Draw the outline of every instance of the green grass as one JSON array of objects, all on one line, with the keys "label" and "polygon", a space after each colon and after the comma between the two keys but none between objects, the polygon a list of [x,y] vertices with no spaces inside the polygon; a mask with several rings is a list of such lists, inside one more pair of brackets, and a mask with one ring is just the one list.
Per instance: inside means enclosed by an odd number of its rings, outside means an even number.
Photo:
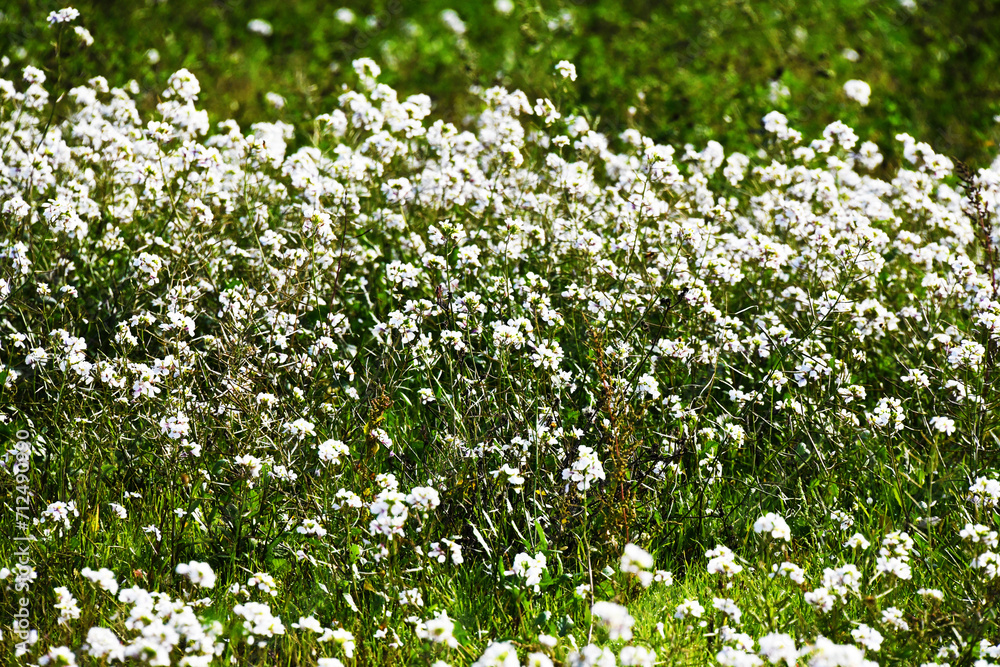
[{"label": "green grass", "polygon": [[[938,151],[976,165],[992,158],[999,134],[994,116],[1000,113],[1000,84],[995,74],[1000,64],[1000,10],[989,1],[920,3],[910,12],[896,0],[840,0],[825,3],[788,1],[634,2],[520,2],[509,17],[496,12],[491,3],[405,2],[343,3],[358,16],[353,26],[335,19],[337,5],[309,0],[293,2],[205,2],[77,3],[94,35],[103,35],[89,52],[90,65],[118,86],[135,77],[143,90],[144,107],[150,109],[168,74],[182,67],[192,70],[213,94],[204,104],[216,120],[232,117],[244,125],[273,116],[295,122],[329,111],[348,76],[350,59],[366,55],[385,65],[385,81],[405,94],[431,94],[439,114],[459,118],[476,106],[468,87],[499,84],[524,90],[532,98],[554,95],[553,65],[564,58],[576,63],[581,78],[562,102],[563,109],[577,105],[606,132],[635,126],[657,141],[679,145],[716,139],[735,151],[761,144],[760,118],[774,107],[788,113],[795,126],[812,135],[839,118],[898,157],[892,138],[901,131],[934,145]],[[14,58],[22,47],[31,61],[42,59],[49,49],[43,24],[46,11],[58,4],[18,1],[6,4],[0,24],[0,52]],[[872,103],[864,109],[844,96],[841,85],[850,78],[867,81],[873,88]],[[445,8],[455,9],[468,27],[460,39],[438,17]],[[265,104],[264,95],[272,90],[289,99],[287,110],[277,115]],[[271,21],[275,34],[266,38],[246,30],[252,17]],[[770,100],[772,81],[788,89],[788,98]],[[150,48],[159,51],[160,63],[149,68],[145,55]],[[844,57],[846,48],[858,53],[857,63]]]}]

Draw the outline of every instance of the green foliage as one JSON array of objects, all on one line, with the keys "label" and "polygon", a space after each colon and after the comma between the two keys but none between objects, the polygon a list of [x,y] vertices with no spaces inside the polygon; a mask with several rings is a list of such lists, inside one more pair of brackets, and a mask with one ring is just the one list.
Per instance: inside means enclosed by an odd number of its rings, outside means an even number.
[{"label": "green foliage", "polygon": [[[677,145],[717,140],[732,150],[750,150],[761,143],[760,118],[772,108],[787,112],[793,124],[810,136],[840,118],[891,152],[894,134],[905,131],[948,155],[976,164],[992,158],[998,137],[1000,45],[1000,9],[989,0],[920,2],[910,11],[897,0],[837,0],[833,2],[714,0],[710,2],[598,1],[517,3],[508,17],[486,2],[379,0],[373,3],[344,2],[357,16],[351,25],[336,18],[337,5],[316,1],[117,2],[76,2],[98,40],[79,69],[99,70],[116,86],[135,78],[144,92],[143,108],[151,109],[167,75],[185,66],[214,94],[205,103],[215,121],[232,117],[243,125],[273,116],[296,124],[334,107],[343,83],[351,81],[350,60],[368,55],[384,65],[386,82],[404,94],[429,93],[441,115],[459,118],[475,108],[469,86],[499,84],[524,90],[532,98],[550,96],[562,105],[577,104],[606,132],[636,127],[657,141]],[[16,0],[5,5],[0,23],[0,53],[18,62],[46,62],[53,67],[43,18],[54,3]],[[576,63],[580,78],[565,100],[554,96],[553,65],[562,58]],[[845,97],[841,86],[849,79],[862,79],[873,86],[872,104],[864,108]],[[438,15],[447,7],[456,10],[468,29],[462,37],[451,32]],[[265,37],[246,29],[254,17],[270,21],[274,34]],[[287,107],[277,114],[264,101],[271,90],[287,98]],[[160,54],[157,65],[150,67],[145,53],[152,48]],[[787,88],[788,97],[776,96],[772,87]],[[856,63],[844,55],[848,48],[856,53]]]}]

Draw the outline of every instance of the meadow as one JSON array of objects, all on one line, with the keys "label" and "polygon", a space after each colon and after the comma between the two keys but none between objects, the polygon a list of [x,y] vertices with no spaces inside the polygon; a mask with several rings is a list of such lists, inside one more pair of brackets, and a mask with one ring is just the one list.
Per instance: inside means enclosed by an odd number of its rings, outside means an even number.
[{"label": "meadow", "polygon": [[[406,5],[390,2],[371,11],[287,3],[147,3],[116,13],[98,3],[41,10],[31,2],[4,8],[0,65],[0,498],[0,663],[34,665],[538,666],[689,665],[1000,665],[1000,368],[1000,174],[989,21],[956,12],[947,28],[913,3],[831,3],[829,8],[719,3],[717,12],[602,2],[573,5]],[[919,61],[921,52],[962,35],[953,57]],[[778,73],[775,42],[805,32]],[[680,47],[674,32],[694,23],[701,27]],[[820,51],[838,62],[815,69]]]}]

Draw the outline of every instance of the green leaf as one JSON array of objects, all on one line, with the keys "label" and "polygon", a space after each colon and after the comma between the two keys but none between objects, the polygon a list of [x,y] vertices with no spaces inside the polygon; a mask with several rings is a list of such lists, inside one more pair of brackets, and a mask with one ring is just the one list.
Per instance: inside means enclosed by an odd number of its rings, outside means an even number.
[{"label": "green leaf", "polygon": [[535,523],[535,528],[541,550],[546,551],[549,549],[548,542],[544,530],[539,522],[536,518]]}]

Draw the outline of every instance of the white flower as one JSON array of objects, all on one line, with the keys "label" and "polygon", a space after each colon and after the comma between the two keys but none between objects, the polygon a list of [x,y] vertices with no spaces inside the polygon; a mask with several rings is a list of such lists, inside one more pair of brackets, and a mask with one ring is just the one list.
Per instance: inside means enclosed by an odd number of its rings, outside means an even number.
[{"label": "white flower", "polygon": [[725,646],[716,654],[716,659],[719,664],[725,667],[758,667],[764,663],[760,658],[753,654],[731,646]]},{"label": "white flower", "polygon": [[512,570],[506,571],[505,576],[516,576],[522,578],[526,586],[533,587],[534,592],[539,592],[542,576],[547,566],[545,554],[539,553],[533,558],[526,553],[522,552],[515,557]]},{"label": "white flower", "polygon": [[87,47],[93,45],[94,39],[89,30],[81,26],[74,26],[74,32],[80,40],[83,45]]},{"label": "white flower", "polygon": [[867,106],[870,102],[871,88],[866,82],[859,80],[850,80],[844,83],[843,89],[847,97],[858,102],[863,106]]},{"label": "white flower", "polygon": [[[525,663],[525,667],[554,667],[554,664],[548,656],[542,653],[534,652],[527,655]],[[432,667],[436,667],[433,664]]]},{"label": "white flower", "polygon": [[68,529],[71,524],[71,517],[79,517],[79,512],[74,501],[67,502],[57,501],[48,505],[46,509],[42,512],[42,518],[41,523],[53,522],[56,523],[62,523],[64,528]]},{"label": "white flower", "polygon": [[948,436],[950,436],[955,433],[956,429],[955,421],[950,418],[942,416],[935,416],[930,421],[931,426],[935,428],[938,431],[944,433]]},{"label": "white flower", "polygon": [[652,400],[657,400],[660,398],[661,394],[657,381],[653,375],[648,373],[643,375],[638,379],[636,387],[637,392],[647,396]]},{"label": "white flower", "polygon": [[941,590],[935,589],[922,588],[918,590],[918,594],[924,597],[930,598],[939,601],[943,601],[944,595]]},{"label": "white flower", "polygon": [[562,59],[555,67],[556,71],[564,78],[567,78],[574,82],[577,78],[577,71],[575,65],[568,61]]},{"label": "white flower", "polygon": [[83,648],[86,653],[99,660],[105,660],[109,663],[114,661],[125,662],[125,648],[115,633],[110,629],[96,626],[90,628],[87,633],[86,642]]},{"label": "white flower", "polygon": [[152,286],[158,284],[159,280],[158,275],[163,266],[163,260],[157,255],[145,252],[142,252],[132,260],[132,265],[138,269],[144,275],[146,286]]},{"label": "white flower", "polygon": [[622,667],[653,667],[656,663],[656,652],[642,646],[626,646],[621,649],[619,656]]},{"label": "white flower", "polygon": [[431,487],[414,487],[406,497],[406,502],[412,507],[423,512],[427,512],[438,507],[441,503],[440,496],[437,490]]},{"label": "white flower", "polygon": [[93,582],[98,584],[101,588],[108,591],[113,595],[117,594],[119,587],[114,572],[106,568],[95,571],[88,567],[81,569],[81,575]]},{"label": "white flower", "polygon": [[847,645],[839,645],[822,636],[817,636],[813,644],[803,647],[800,653],[801,657],[810,656],[809,663],[810,667],[866,667],[871,664],[864,657],[864,651],[855,646]]},{"label": "white flower", "polygon": [[639,578],[640,582],[644,587],[648,587],[652,582],[655,574],[649,571],[654,565],[653,557],[643,549],[629,542],[625,547],[621,558],[620,569],[623,573],[629,573],[634,574]]},{"label": "white flower", "polygon": [[967,523],[959,534],[962,539],[974,543],[982,543],[988,549],[992,549],[998,547],[998,532],[992,530],[987,526],[980,524],[975,524]]},{"label": "white flower", "polygon": [[71,649],[65,646],[61,646],[52,648],[38,659],[38,664],[45,667],[51,664],[55,667],[75,667],[77,664],[75,655]]},{"label": "white flower", "polygon": [[457,638],[454,635],[455,624],[453,620],[449,618],[447,612],[442,610],[435,615],[435,617],[428,620],[417,627],[417,637],[424,639],[453,648],[457,648],[458,644]]},{"label": "white flower", "polygon": [[181,69],[174,73],[168,80],[168,88],[165,93],[165,97],[171,97],[175,95],[185,102],[191,102],[196,99],[200,91],[200,85],[196,77],[191,72],[186,69]]},{"label": "white flower", "polygon": [[674,582],[673,576],[671,572],[663,570],[656,570],[653,575],[653,581],[665,584],[667,586],[672,586]]},{"label": "white flower", "polygon": [[176,570],[178,574],[187,576],[193,584],[203,588],[214,588],[216,581],[216,576],[213,570],[207,563],[198,562],[193,560],[187,563],[181,563],[177,565]]},{"label": "white flower", "polygon": [[772,565],[772,572],[771,577],[780,576],[786,577],[790,580],[799,585],[805,584],[805,573],[804,569],[793,563],[786,561],[779,565]]},{"label": "white flower", "polygon": [[782,633],[770,633],[759,638],[759,654],[768,660],[771,664],[775,664],[784,661],[788,667],[793,667],[796,665],[798,654],[794,641],[790,635]]},{"label": "white flower", "polygon": [[490,471],[490,475],[501,481],[506,480],[506,483],[512,487],[514,491],[520,493],[526,480],[520,473],[519,469],[508,464],[504,464],[502,467],[496,470]]},{"label": "white flower", "polygon": [[755,533],[770,533],[773,539],[782,539],[786,541],[790,541],[790,529],[785,520],[779,515],[772,513],[768,513],[757,520],[753,527]]},{"label": "white flower", "polygon": [[233,606],[233,613],[243,619],[243,626],[250,635],[259,636],[264,638],[285,634],[285,628],[280,618],[272,615],[270,607],[265,603],[248,602]]},{"label": "white flower", "polygon": [[866,551],[870,546],[870,542],[860,533],[856,533],[845,542],[844,546],[850,548],[859,548]]},{"label": "white flower", "polygon": [[189,434],[190,430],[190,421],[184,412],[179,411],[175,414],[161,418],[159,424],[162,432],[170,439],[179,439]]},{"label": "white flower", "polygon": [[706,556],[709,560],[707,568],[709,574],[716,574],[720,573],[724,574],[728,577],[732,577],[742,572],[743,567],[736,562],[736,556],[731,550],[724,546],[718,545],[717,547],[706,552]]},{"label": "white flower", "polygon": [[339,489],[335,495],[335,500],[331,506],[336,510],[340,510],[346,508],[360,509],[363,505],[362,499],[354,492],[344,489]]},{"label": "white flower", "polygon": [[578,490],[587,491],[595,481],[607,478],[603,466],[592,448],[582,445],[579,448],[578,458],[571,467],[563,470],[562,475],[563,480],[575,483]]},{"label": "white flower", "polygon": [[303,418],[299,418],[291,422],[286,423],[282,426],[284,431],[297,440],[301,440],[308,436],[315,435],[316,433],[314,424]]},{"label": "white flower", "polygon": [[804,593],[803,598],[808,604],[822,613],[826,613],[833,609],[837,599],[826,587],[820,587],[814,590]]},{"label": "white flower", "polygon": [[47,20],[50,25],[54,25],[62,23],[72,22],[80,16],[80,12],[76,9],[71,7],[67,7],[60,10],[50,12],[47,18]]},{"label": "white flower", "polygon": [[676,608],[674,618],[679,620],[690,617],[697,618],[701,617],[705,610],[698,600],[692,599],[688,599],[679,604]]},{"label": "white flower", "polygon": [[318,455],[320,460],[325,463],[338,464],[342,458],[349,455],[349,448],[340,440],[329,439],[318,445]]},{"label": "white flower", "polygon": [[973,559],[970,565],[974,569],[982,570],[983,575],[986,579],[991,580],[997,577],[1000,572],[1000,555],[990,551],[987,551]]},{"label": "white flower", "polygon": [[265,95],[265,101],[276,110],[280,110],[284,108],[286,104],[285,98],[279,94],[274,92],[267,92]]},{"label": "white flower", "polygon": [[609,630],[609,638],[613,641],[620,639],[630,641],[633,635],[632,630],[635,620],[623,606],[607,601],[597,601],[592,608],[592,616],[600,621]]},{"label": "white flower", "polygon": [[969,499],[974,506],[988,508],[997,507],[1000,503],[1000,480],[979,476],[969,488]]},{"label": "white flower", "polygon": [[576,650],[570,651],[566,657],[565,664],[568,667],[616,667],[616,659],[614,655],[608,647],[602,648],[593,644],[589,644],[580,650]]},{"label": "white flower", "polygon": [[876,570],[878,574],[885,573],[890,574],[904,580],[908,580],[912,578],[912,571],[908,562],[903,557],[893,557],[879,556],[876,561]]},{"label": "white flower", "polygon": [[389,450],[393,449],[393,443],[388,433],[383,428],[375,428],[371,430],[370,437],[378,442],[382,446]]},{"label": "white flower", "polygon": [[455,11],[450,9],[446,9],[441,12],[440,16],[443,22],[457,35],[464,35],[466,31],[466,25]]},{"label": "white flower", "polygon": [[713,598],[713,607],[717,610],[722,612],[732,621],[734,625],[739,625],[741,622],[742,612],[736,604],[734,600],[727,598]]},{"label": "white flower", "polygon": [[275,597],[277,594],[277,582],[270,574],[263,572],[258,572],[248,579],[246,586],[249,588],[256,588]]},{"label": "white flower", "polygon": [[247,28],[249,31],[263,36],[271,36],[273,33],[273,26],[267,21],[262,19],[256,18],[249,21]]},{"label": "white flower", "polygon": [[314,535],[318,537],[323,537],[327,535],[326,529],[322,526],[320,522],[315,519],[305,519],[300,526],[296,527],[296,532],[305,535]]},{"label": "white flower", "polygon": [[880,650],[883,640],[883,636],[876,630],[867,625],[862,623],[858,627],[850,632],[855,641],[869,649],[876,652]]},{"label": "white flower", "polygon": [[513,644],[506,642],[495,643],[491,642],[486,648],[481,656],[472,665],[472,667],[520,667],[520,663],[518,659],[516,649]]},{"label": "white flower", "polygon": [[903,612],[899,609],[895,607],[890,607],[882,611],[881,616],[882,623],[900,631],[908,631],[910,628],[908,624],[903,618]]},{"label": "white flower", "polygon": [[66,587],[55,587],[55,591],[57,598],[55,609],[59,611],[59,616],[57,620],[59,624],[66,624],[69,620],[73,620],[80,617],[81,611],[77,604],[77,600],[69,591]]},{"label": "white flower", "polygon": [[311,616],[307,617],[300,617],[298,622],[292,623],[292,627],[296,629],[303,629],[310,630],[320,635],[323,631],[322,626],[318,620]]}]

